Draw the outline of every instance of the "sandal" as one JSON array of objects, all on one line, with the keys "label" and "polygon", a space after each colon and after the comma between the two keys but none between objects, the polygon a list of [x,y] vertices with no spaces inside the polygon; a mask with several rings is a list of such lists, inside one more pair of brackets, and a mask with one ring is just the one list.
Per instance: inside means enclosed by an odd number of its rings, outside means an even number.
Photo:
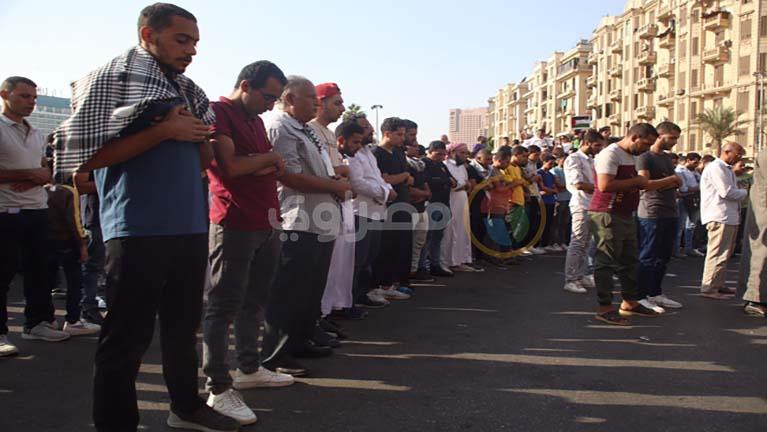
[{"label": "sandal", "polygon": [[737,290],[733,288],[720,288],[718,291],[718,293],[728,295],[735,295],[737,294]]},{"label": "sandal", "polygon": [[626,318],[622,317],[620,313],[615,310],[611,310],[611,311],[596,315],[595,318],[598,320],[611,325],[626,326],[630,326],[630,322]]},{"label": "sandal", "polygon": [[619,314],[622,316],[634,316],[655,317],[660,315],[660,313],[652,309],[646,307],[640,303],[638,303],[631,309],[624,309],[622,306],[619,310]]},{"label": "sandal", "polygon": [[733,295],[723,294],[719,292],[713,291],[715,292],[707,292],[701,293],[701,296],[708,299],[719,300],[730,300],[734,298],[734,296]]}]

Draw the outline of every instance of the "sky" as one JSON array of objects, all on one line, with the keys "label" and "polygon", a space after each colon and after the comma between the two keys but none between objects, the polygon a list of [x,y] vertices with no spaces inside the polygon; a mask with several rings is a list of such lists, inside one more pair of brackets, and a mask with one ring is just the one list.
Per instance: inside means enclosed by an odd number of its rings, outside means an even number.
[{"label": "sky", "polygon": [[[201,35],[197,56],[185,72],[214,100],[230,92],[243,65],[262,59],[274,61],[285,73],[305,76],[315,83],[337,82],[347,104],[359,104],[375,121],[371,106],[381,104],[380,119],[396,115],[419,123],[419,141],[426,144],[448,131],[448,109],[487,106],[487,99],[508,82],[517,82],[531,72],[535,62],[547,59],[554,51],[568,51],[581,39],[589,39],[603,16],[622,13],[625,0],[586,0],[576,3],[564,0],[504,0],[348,1],[270,0],[248,1],[225,0],[211,1],[184,0],[175,3],[196,15]],[[0,77],[19,75],[33,79],[39,87],[69,98],[69,83],[126,51],[137,42],[136,20],[140,11],[149,2],[129,0],[113,1],[0,0],[0,27],[5,35],[0,42]]]}]

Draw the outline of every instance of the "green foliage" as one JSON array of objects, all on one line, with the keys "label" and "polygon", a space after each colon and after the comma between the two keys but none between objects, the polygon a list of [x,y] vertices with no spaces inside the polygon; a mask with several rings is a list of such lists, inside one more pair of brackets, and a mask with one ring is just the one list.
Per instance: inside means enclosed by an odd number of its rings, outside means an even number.
[{"label": "green foliage", "polygon": [[727,138],[737,135],[742,135],[746,132],[742,129],[751,122],[748,120],[739,120],[740,114],[732,108],[720,106],[708,109],[703,112],[698,114],[696,118],[696,122],[700,127],[712,140],[714,154],[718,155],[721,149],[721,145]]}]

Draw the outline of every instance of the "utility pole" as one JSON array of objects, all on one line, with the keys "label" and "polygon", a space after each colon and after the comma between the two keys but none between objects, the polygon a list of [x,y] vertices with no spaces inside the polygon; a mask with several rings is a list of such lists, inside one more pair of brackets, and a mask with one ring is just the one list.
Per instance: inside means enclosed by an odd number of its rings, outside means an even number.
[{"label": "utility pole", "polygon": [[756,147],[755,153],[757,153],[763,149],[764,145],[763,138],[764,140],[764,123],[763,119],[764,111],[764,79],[766,75],[764,71],[759,71],[752,74],[756,79],[758,99],[757,100],[758,105],[757,107],[758,117],[756,125],[757,126]]},{"label": "utility pole", "polygon": [[376,123],[375,134],[377,143],[381,142],[380,141],[379,117],[379,110],[383,108],[383,106],[379,104],[372,105],[370,109],[375,111],[376,117]]}]

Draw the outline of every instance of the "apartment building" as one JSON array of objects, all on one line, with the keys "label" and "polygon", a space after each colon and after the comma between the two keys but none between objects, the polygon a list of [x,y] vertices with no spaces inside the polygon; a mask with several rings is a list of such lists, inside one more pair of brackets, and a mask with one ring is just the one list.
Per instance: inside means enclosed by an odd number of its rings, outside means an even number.
[{"label": "apartment building", "polygon": [[[738,138],[752,155],[759,140],[759,80],[754,72],[764,72],[767,65],[767,0],[629,0],[622,14],[602,18],[589,41],[580,42],[574,50],[562,55],[555,53],[548,61],[537,63],[529,79],[531,83],[524,130],[546,127],[553,134],[569,130],[568,118],[572,115],[591,115],[593,127],[612,126],[615,136],[624,133],[632,124],[642,121],[656,123],[667,120],[680,124],[684,132],[676,149],[681,152],[694,151],[705,153],[711,152],[710,139],[695,122],[697,114],[716,106],[732,107],[742,114],[740,119],[751,120],[745,134]],[[499,105],[495,105],[495,122],[499,121]],[[553,64],[557,73],[551,73]]]},{"label": "apartment building", "polygon": [[471,144],[475,143],[478,136],[486,136],[488,127],[486,122],[488,109],[485,107],[480,108],[468,109],[451,109],[449,113],[449,126],[448,137],[451,142]]}]

